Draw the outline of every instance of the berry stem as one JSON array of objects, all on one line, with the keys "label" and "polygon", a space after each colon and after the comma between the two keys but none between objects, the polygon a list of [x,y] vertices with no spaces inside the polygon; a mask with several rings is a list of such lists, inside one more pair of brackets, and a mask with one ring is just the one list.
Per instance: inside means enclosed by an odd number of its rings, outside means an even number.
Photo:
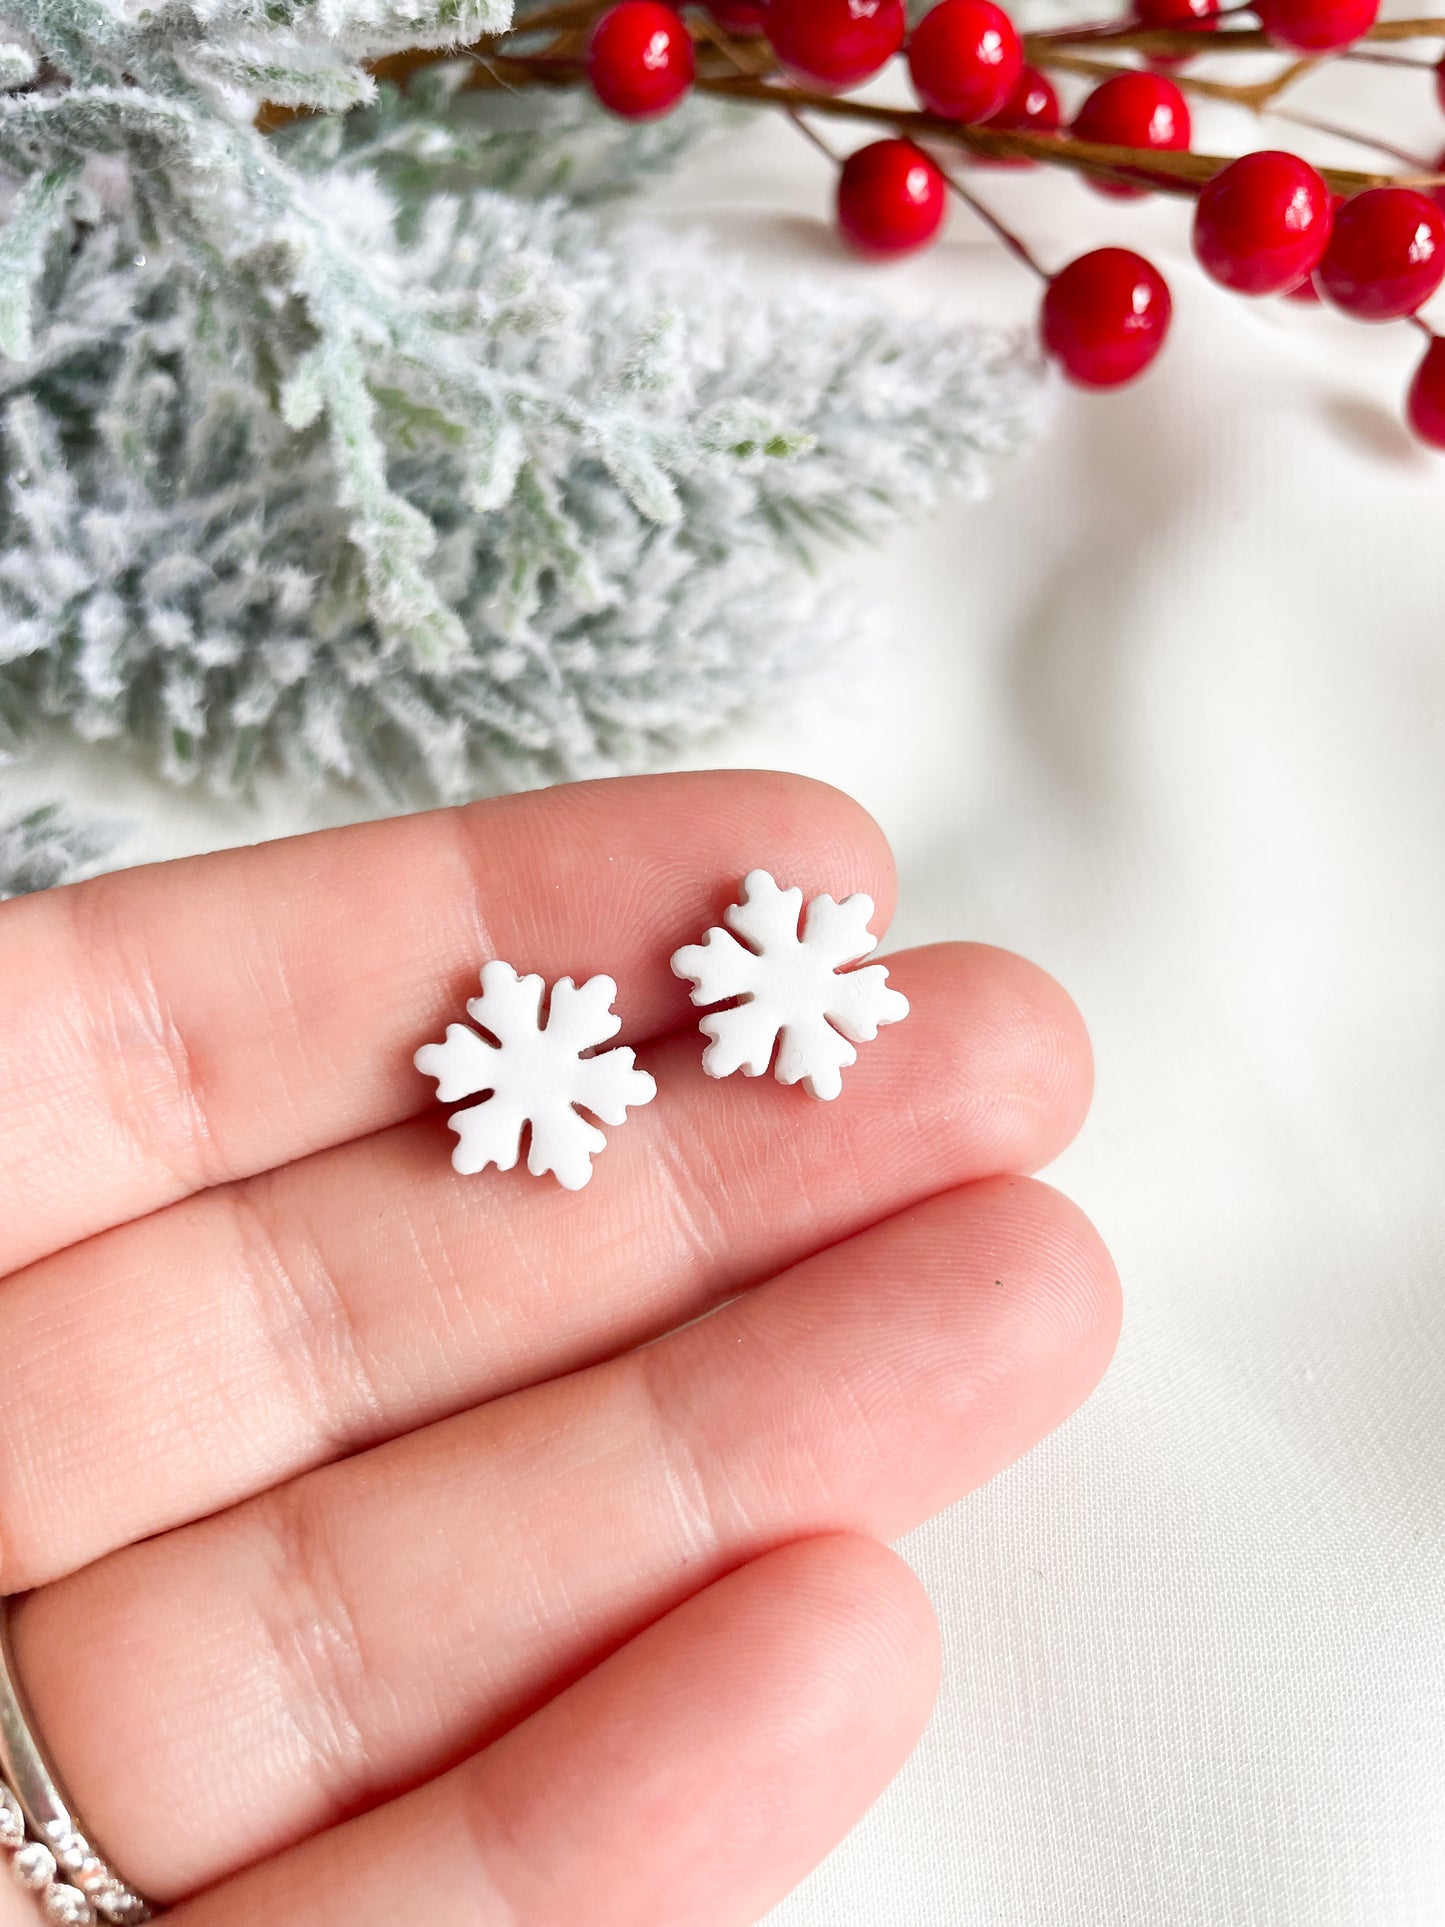
[{"label": "berry stem", "polygon": [[[1231,162],[1228,157],[1196,152],[1135,148],[1083,141],[1063,134],[1040,135],[982,125],[967,126],[920,111],[891,107],[846,96],[819,93],[762,78],[698,75],[697,90],[723,98],[750,100],[783,108],[798,107],[814,115],[858,120],[888,128],[927,146],[942,142],[990,156],[1027,159],[1062,165],[1108,178],[1136,179],[1142,170],[1153,190],[1191,196]],[[1401,184],[1397,176],[1343,169],[1321,169],[1324,178],[1338,192],[1350,194],[1371,186]],[[1435,176],[1427,175],[1405,184],[1434,185]]]},{"label": "berry stem", "polygon": [[590,27],[604,8],[595,0],[560,0],[559,4],[537,9],[515,23],[508,34],[528,34],[551,30],[573,30]]},{"label": "berry stem", "polygon": [[[1318,65],[1314,60],[1302,59],[1291,63],[1277,75],[1257,83],[1243,84],[1211,80],[1185,73],[1173,75],[1173,82],[1181,91],[1242,106],[1260,113]],[[1037,55],[1036,65],[1103,81],[1127,73],[1138,72],[1136,68],[1072,53],[1047,50]]]},{"label": "berry stem", "polygon": [[[818,118],[840,118],[881,128],[930,148],[942,144],[993,158],[1041,162],[1127,185],[1146,178],[1151,191],[1192,197],[1231,162],[1229,158],[1201,152],[1133,148],[1083,141],[1064,133],[1041,134],[980,124],[969,126],[915,109],[894,107],[795,85],[751,63],[770,59],[764,49],[738,45],[712,23],[698,23],[696,92]],[[573,87],[586,79],[579,34],[606,9],[608,0],[558,0],[509,33],[490,36],[462,52],[473,61],[463,85],[480,90],[521,90],[531,86]],[[1034,64],[1110,74],[1115,70],[1066,51],[1072,40],[1162,52],[1197,51],[1201,35],[1192,31],[1130,29],[1127,25],[1105,31],[1065,29],[1025,37],[1025,54]],[[1296,59],[1275,78],[1251,87],[1179,77],[1179,84],[1265,112],[1292,81],[1318,63]],[[1414,171],[1408,176],[1334,168],[1319,170],[1332,190],[1344,196],[1381,185],[1437,186],[1445,177],[1409,163]],[[435,50],[414,50],[374,62],[376,77],[401,84],[439,59]],[[1378,22],[1370,38],[1445,37],[1445,19]],[[1210,57],[1227,50],[1269,48],[1268,36],[1249,28],[1209,35]],[[263,106],[256,121],[265,132],[283,126],[305,112]],[[546,32],[554,36],[539,52],[517,54],[506,51],[509,42]],[[806,137],[820,144],[811,126]]]},{"label": "berry stem", "polygon": [[950,189],[994,235],[1007,250],[1039,279],[1047,283],[1051,278],[1024,242],[997,216],[983,203],[946,167],[933,157]]},{"label": "berry stem", "polygon": [[[760,77],[769,71],[771,63],[766,48],[756,42],[740,43],[720,29],[709,17],[705,16],[693,26],[694,38],[704,41],[715,49],[737,73],[749,77]],[[800,130],[807,134],[808,130],[799,123]],[[747,58],[743,57],[746,46]]]},{"label": "berry stem", "polygon": [[786,110],[788,118],[803,137],[835,167],[840,166],[842,158],[809,124],[804,118],[800,110],[795,107],[791,107]]},{"label": "berry stem", "polygon": [[1378,20],[1361,38],[1365,40],[1391,42],[1418,39],[1445,39],[1445,17],[1434,16],[1400,19]]},{"label": "berry stem", "polygon": [[1370,148],[1399,162],[1409,170],[1428,173],[1428,164],[1417,155],[1368,133],[1363,133],[1340,124],[1283,107],[1275,107],[1266,110],[1271,117],[1327,136]]},{"label": "berry stem", "polygon": [[[1037,65],[1043,50],[1100,44],[1154,55],[1199,54],[1202,34],[1196,26],[1144,27],[1127,20],[1080,29],[1070,26],[1036,30],[1023,36],[1027,57]],[[1263,29],[1242,27],[1209,33],[1209,52],[1275,51],[1275,43]],[[1441,21],[1441,35],[1445,37],[1445,20]]]},{"label": "berry stem", "polygon": [[[1037,65],[1037,48],[1094,44],[1101,42],[1150,54],[1198,54],[1201,50],[1201,30],[1192,26],[1164,28],[1142,27],[1125,20],[1111,26],[1064,26],[1036,31],[1024,37],[1027,57]],[[1386,43],[1413,40],[1445,40],[1445,15],[1398,20],[1377,20],[1356,42]],[[1240,52],[1287,51],[1261,27],[1234,27],[1207,35],[1209,56]],[[1254,8],[1233,8],[1214,17],[1231,19],[1236,13],[1253,12]]]},{"label": "berry stem", "polygon": [[1408,56],[1381,52],[1356,46],[1341,50],[1335,57],[1350,62],[1362,64],[1372,64],[1428,72],[1435,72],[1437,63]]},{"label": "berry stem", "polygon": [[[745,62],[735,42],[718,28],[716,24],[705,16],[700,24],[700,35],[716,48],[737,72],[750,77],[760,73],[758,68]],[[841,167],[843,159],[806,120],[798,107],[790,106],[785,109],[787,117],[802,136],[835,168]]]}]

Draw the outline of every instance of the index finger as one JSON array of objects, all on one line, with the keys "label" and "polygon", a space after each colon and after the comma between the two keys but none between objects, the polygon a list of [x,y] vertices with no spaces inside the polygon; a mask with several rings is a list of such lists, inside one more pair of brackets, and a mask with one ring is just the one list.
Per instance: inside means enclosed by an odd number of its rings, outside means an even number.
[{"label": "index finger", "polygon": [[414,1050],[459,1014],[483,963],[496,957],[549,979],[605,973],[617,979],[624,1040],[639,1042],[685,1020],[691,1006],[666,963],[673,949],[714,920],[746,870],[761,866],[813,893],[865,890],[878,902],[880,932],[893,906],[892,863],[881,832],[860,807],[827,786],[775,773],[730,772],[593,782],[140,869],[0,906],[0,1273],[198,1191],[388,1126],[435,1101],[411,1063]]}]

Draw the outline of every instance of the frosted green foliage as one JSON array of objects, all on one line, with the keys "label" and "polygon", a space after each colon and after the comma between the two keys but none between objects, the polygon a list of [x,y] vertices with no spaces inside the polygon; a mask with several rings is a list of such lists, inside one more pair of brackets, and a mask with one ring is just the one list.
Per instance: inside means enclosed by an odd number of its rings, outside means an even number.
[{"label": "frosted green foliage", "polygon": [[[103,156],[121,164],[107,185],[126,200],[137,235],[147,235],[194,278],[199,299],[233,310],[251,360],[265,363],[274,331],[311,334],[309,387],[329,427],[342,505],[362,560],[368,607],[382,639],[433,665],[459,657],[465,637],[422,566],[436,539],[424,517],[391,488],[367,373],[372,357],[391,358],[412,387],[426,387],[468,441],[496,439],[505,405],[499,385],[463,354],[453,320],[415,311],[407,289],[372,272],[364,249],[348,254],[300,175],[283,164],[250,123],[258,96],[331,110],[374,95],[364,58],[410,47],[461,44],[510,24],[511,0],[166,0],[127,11],[98,0],[6,0],[3,37],[34,50],[56,82],[0,95],[0,169],[19,184],[10,222],[0,239],[5,294],[0,306],[0,350],[21,361],[29,352],[29,303],[50,236],[62,230],[81,168]],[[269,257],[268,270],[241,265],[258,254]],[[276,298],[298,311],[277,316]]]},{"label": "frosted green foliage", "polygon": [[457,93],[458,62],[400,94],[265,139],[250,124],[256,94],[332,108],[373,94],[362,55],[473,37],[505,19],[500,0],[216,0],[106,6],[95,0],[0,0],[0,38],[35,53],[39,80],[0,96],[0,169],[16,187],[0,246],[0,745],[13,748],[37,718],[60,716],[85,738],[133,737],[170,777],[244,788],[260,764],[442,796],[633,764],[713,726],[840,647],[841,611],[820,598],[803,565],[811,541],[919,510],[947,489],[980,487],[988,460],[1026,437],[1041,395],[1033,360],[1010,338],[906,323],[814,291],[769,300],[701,249],[660,234],[621,233],[549,195],[615,194],[678,151],[690,128],[617,129],[573,101],[526,108]]},{"label": "frosted green foliage", "polygon": [[[384,242],[392,207],[374,180],[333,165],[317,186],[339,244],[349,236],[383,286],[407,287],[414,311],[444,316],[514,401],[489,442],[459,427],[443,384],[423,389],[399,354],[373,351],[364,386],[325,368],[303,329],[269,331],[263,355],[240,315],[180,259],[150,257],[121,225],[100,226],[74,254],[55,251],[38,309],[35,360],[0,390],[6,489],[0,520],[0,722],[63,714],[84,737],[139,736],[176,779],[207,768],[225,786],[243,785],[258,761],[446,794],[629,765],[716,724],[837,647],[842,621],[798,563],[812,536],[870,529],[985,479],[987,461],[1021,441],[1039,404],[1039,380],[1011,338],[886,320],[870,305],[808,292],[767,300],[716,260],[659,232],[604,236],[592,216],[485,192],[431,198],[410,239]],[[376,452],[412,523],[399,532],[455,630],[418,643],[400,605],[389,633],[375,619],[379,599],[408,593],[404,578],[378,584],[347,502],[380,516]],[[327,381],[366,399],[341,451]],[[229,263],[261,299],[265,261]]]},{"label": "frosted green foliage", "polygon": [[12,360],[28,359],[32,352],[30,309],[34,285],[41,272],[47,247],[65,223],[68,201],[80,171],[77,164],[71,163],[30,176],[20,187],[13,202],[9,221],[0,233],[0,354]]},{"label": "frosted green foliage", "polygon": [[705,133],[742,123],[746,110],[693,95],[676,112],[649,122],[626,121],[603,110],[585,89],[534,89],[518,91],[460,91],[466,63],[444,62],[414,77],[405,94],[383,86],[372,109],[345,119],[323,118],[297,122],[274,138],[275,149],[285,161],[309,173],[321,172],[345,152],[348,167],[371,169],[401,200],[415,204],[437,189],[486,186],[528,198],[564,197],[576,207],[597,204],[636,190],[677,163]]},{"label": "frosted green foliage", "polygon": [[115,839],[114,827],[102,824],[81,824],[59,805],[50,805],[19,815],[0,817],[0,902],[74,880],[91,872],[112,847]]},{"label": "frosted green foliage", "polygon": [[33,80],[37,73],[37,63],[33,54],[27,49],[13,42],[0,43],[0,90],[7,91],[21,86]]}]

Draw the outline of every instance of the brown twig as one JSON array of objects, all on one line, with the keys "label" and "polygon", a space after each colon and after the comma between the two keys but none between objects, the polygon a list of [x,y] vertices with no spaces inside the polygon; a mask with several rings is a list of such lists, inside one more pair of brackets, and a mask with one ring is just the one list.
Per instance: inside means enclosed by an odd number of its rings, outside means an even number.
[{"label": "brown twig", "polygon": [[[1082,141],[1069,134],[1039,134],[958,123],[914,109],[894,107],[795,86],[758,62],[769,58],[756,42],[737,43],[708,21],[698,25],[697,91],[779,109],[798,121],[810,140],[823,145],[800,115],[836,117],[879,126],[909,138],[1007,160],[1029,160],[1059,165],[1105,180],[1191,197],[1230,162],[1231,157],[1192,152],[1161,151]],[[417,72],[444,59],[470,59],[464,88],[509,91],[538,86],[567,87],[585,79],[580,32],[604,9],[608,0],[562,0],[525,18],[510,34],[493,36],[455,55],[420,49],[378,60],[371,68],[377,78],[403,85]],[[1066,29],[1025,37],[1026,54],[1034,62],[1097,77],[1131,70],[1067,51],[1072,44],[1105,44],[1148,52],[1198,51],[1205,36],[1196,32],[1123,27]],[[1283,91],[1315,66],[1314,60],[1295,60],[1266,82],[1238,85],[1180,75],[1179,84],[1199,94],[1292,118],[1273,106]],[[1392,183],[1428,187],[1441,183],[1445,176],[1421,169],[1399,150],[1357,137],[1413,168],[1405,177],[1329,167],[1320,170],[1329,186],[1341,195]],[[1379,23],[1372,33],[1391,38],[1445,36],[1445,18]],[[1207,36],[1210,54],[1246,45],[1253,51],[1272,44],[1256,30],[1233,28]],[[552,34],[541,51],[519,55],[505,50],[519,35]],[[293,111],[264,106],[256,122],[269,132],[297,117]],[[966,189],[949,183],[987,219]]]},{"label": "brown twig", "polygon": [[[1081,28],[1066,26],[1042,30],[1023,36],[1028,59],[1035,60],[1035,49],[1105,44],[1153,55],[1224,55],[1239,52],[1288,52],[1262,28],[1231,27],[1219,32],[1201,27],[1144,28],[1125,21],[1111,27],[1088,26]],[[1365,43],[1391,43],[1420,39],[1445,40],[1445,16],[1377,21],[1353,46]]]},{"label": "brown twig", "polygon": [[1234,27],[1219,31],[1187,27],[1169,28],[1145,28],[1125,21],[1111,27],[1078,32],[1068,26],[1026,33],[1023,37],[1026,58],[1034,64],[1051,49],[1067,49],[1077,46],[1102,46],[1157,56],[1195,56],[1205,51],[1221,54],[1282,51],[1262,28]]},{"label": "brown twig", "polygon": [[[760,76],[772,70],[774,65],[770,48],[757,37],[741,40],[724,32],[708,16],[702,16],[693,26],[694,41],[704,42],[719,54],[732,71],[743,75]],[[800,123],[801,131],[816,143],[816,136]]]},{"label": "brown twig", "polygon": [[[547,54],[532,56],[511,56],[479,46],[443,57],[451,59],[468,59],[473,63],[463,82],[464,89],[481,91],[518,89],[536,85],[564,87],[576,85],[585,78],[585,68],[580,58]],[[416,73],[439,62],[437,53],[409,52],[378,60],[370,67],[377,79],[404,85]]]},{"label": "brown twig", "polygon": [[[705,71],[699,66],[697,91],[719,97],[876,125],[925,143],[950,145],[991,157],[1047,162],[1124,184],[1145,185],[1154,191],[1192,196],[1232,159],[1204,153],[1153,150],[1082,141],[1072,136],[968,126],[917,110],[889,107],[848,97],[817,92],[756,75]],[[533,86],[569,87],[584,80],[581,59],[544,54],[518,57],[477,50],[463,83],[464,89],[513,91]],[[1331,189],[1343,195],[1394,182],[1425,187],[1439,184],[1445,176],[1423,172],[1403,177],[1324,167],[1320,171]],[[405,55],[377,63],[378,77],[402,82],[422,66],[435,64],[435,55]],[[271,131],[297,117],[291,110],[263,109],[257,120],[263,131]]]},{"label": "brown twig", "polygon": [[1362,38],[1367,41],[1380,42],[1396,42],[1414,39],[1445,39],[1445,17],[1417,17],[1415,18],[1377,21]]},{"label": "brown twig", "polygon": [[1344,49],[1336,58],[1355,64],[1370,64],[1424,72],[1435,72],[1438,65],[1436,61],[1380,52],[1355,46]]},{"label": "brown twig", "polygon": [[1406,168],[1416,172],[1428,171],[1429,164],[1418,156],[1392,143],[1335,122],[1300,113],[1287,108],[1277,107],[1268,110],[1272,117],[1326,136],[1370,148],[1399,162]]},{"label": "brown twig", "polygon": [[[1232,161],[1230,157],[1199,153],[1152,150],[1081,141],[1071,135],[1051,135],[964,125],[920,111],[890,107],[847,97],[817,93],[770,80],[732,76],[698,80],[700,90],[718,96],[802,109],[810,114],[853,119],[885,127],[922,142],[954,145],[993,157],[1051,162],[1094,174],[1140,180],[1161,191],[1192,195]],[[1320,170],[1334,191],[1351,194],[1369,186],[1386,185],[1399,177],[1341,169]],[[1432,185],[1439,176],[1410,177],[1409,185]]]},{"label": "brown twig", "polygon": [[1041,280],[1048,282],[1050,277],[1026,244],[967,187],[948,168],[940,165],[940,171],[949,188],[993,234],[1005,248],[1012,255]]},{"label": "brown twig", "polygon": [[491,44],[519,35],[556,30],[566,32],[591,25],[611,0],[559,0],[558,4],[536,9],[515,20],[511,27],[489,37]]},{"label": "brown twig", "polygon": [[[1230,83],[1182,73],[1173,76],[1175,84],[1184,92],[1241,106],[1256,112],[1262,111],[1315,68],[1319,62],[1313,59],[1300,59],[1292,62],[1278,74],[1256,83]],[[1138,69],[1049,47],[1030,50],[1034,65],[1101,80]]]}]

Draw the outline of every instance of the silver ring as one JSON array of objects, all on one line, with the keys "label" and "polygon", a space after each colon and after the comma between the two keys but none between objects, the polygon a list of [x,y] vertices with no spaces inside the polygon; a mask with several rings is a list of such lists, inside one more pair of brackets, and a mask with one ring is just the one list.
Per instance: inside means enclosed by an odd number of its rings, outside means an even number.
[{"label": "silver ring", "polygon": [[44,1919],[55,1927],[95,1927],[95,1923],[110,1923],[112,1927],[137,1927],[153,1918],[153,1910],[100,1855],[81,1828],[36,1735],[20,1689],[9,1642],[7,1603],[0,1597],[0,1850],[18,1884],[34,1895]]}]

